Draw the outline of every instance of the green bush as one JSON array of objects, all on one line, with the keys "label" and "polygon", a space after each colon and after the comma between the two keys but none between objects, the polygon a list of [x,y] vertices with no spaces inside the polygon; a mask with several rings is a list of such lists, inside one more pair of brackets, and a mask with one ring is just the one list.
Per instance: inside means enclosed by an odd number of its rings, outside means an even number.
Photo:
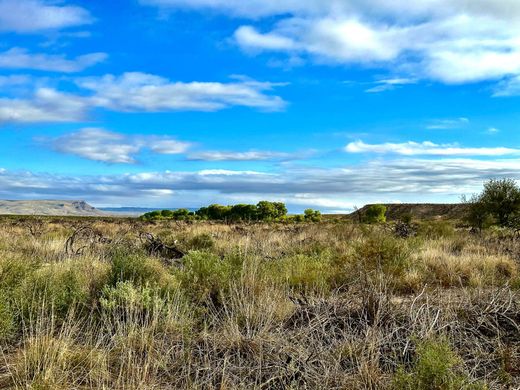
[{"label": "green bush", "polygon": [[462,362],[460,358],[451,348],[448,342],[442,339],[420,341],[417,347],[417,360],[412,370],[407,373],[402,367],[397,373],[393,382],[393,389],[398,390],[437,390],[486,389],[484,385],[477,383],[472,383],[470,379],[464,374],[460,368]]},{"label": "green bush", "polygon": [[13,296],[17,304],[22,310],[23,316],[28,316],[40,313],[44,303],[46,307],[52,307],[55,314],[60,318],[65,318],[70,308],[80,308],[89,306],[92,300],[90,280],[91,275],[81,268],[76,268],[74,263],[68,264],[55,264],[37,270],[22,281],[17,289],[13,292]]},{"label": "green bush", "polygon": [[166,267],[157,259],[147,257],[141,254],[131,254],[121,251],[113,254],[112,261],[107,283],[111,286],[115,286],[120,282],[124,282],[128,281],[137,286],[156,286],[160,288],[165,292],[176,288],[176,284],[174,278],[168,271]]},{"label": "green bush", "polygon": [[374,271],[382,272],[390,276],[401,276],[410,265],[410,244],[406,241],[381,233],[373,232],[367,234],[366,238],[362,241],[354,245],[354,259],[361,268],[362,273]]},{"label": "green bush", "polygon": [[242,270],[243,259],[240,255],[232,254],[223,258],[211,253],[200,251],[191,251],[183,259],[184,268],[173,271],[175,275],[179,280],[186,294],[195,301],[200,303],[208,299],[215,301],[220,301],[222,291],[228,290],[231,281],[238,278]]},{"label": "green bush", "polygon": [[313,222],[317,222],[321,221],[322,218],[321,213],[320,211],[311,209],[307,209],[305,210],[304,211],[304,217],[305,221]]},{"label": "green bush", "polygon": [[101,308],[104,310],[115,310],[119,308],[132,307],[137,307],[142,310],[147,309],[152,309],[158,301],[162,302],[162,300],[158,297],[157,290],[147,286],[141,287],[136,287],[130,280],[116,283],[116,286],[105,286],[102,291],[102,294],[99,300]]},{"label": "green bush", "polygon": [[371,224],[378,223],[382,223],[386,222],[386,213],[387,209],[386,206],[380,204],[376,204],[374,205],[370,205],[367,209],[364,216],[364,222],[367,223]]}]

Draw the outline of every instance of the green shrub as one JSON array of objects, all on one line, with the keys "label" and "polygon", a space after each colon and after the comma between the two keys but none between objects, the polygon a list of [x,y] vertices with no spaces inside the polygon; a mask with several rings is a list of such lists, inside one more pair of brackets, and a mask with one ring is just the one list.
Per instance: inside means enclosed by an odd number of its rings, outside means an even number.
[{"label": "green shrub", "polygon": [[167,290],[175,288],[175,281],[166,268],[158,259],[147,257],[141,254],[130,254],[123,251],[113,254],[111,266],[108,279],[108,284],[112,286],[116,286],[118,282],[130,281],[137,286],[157,286],[166,291]]},{"label": "green shrub", "polygon": [[209,298],[215,301],[220,300],[222,291],[228,289],[231,281],[238,278],[242,270],[243,257],[234,253],[223,258],[211,253],[200,251],[191,251],[183,259],[184,268],[173,271],[187,295],[197,302],[203,302]]},{"label": "green shrub", "polygon": [[91,302],[91,275],[83,269],[75,267],[75,263],[68,264],[55,264],[42,268],[31,274],[21,282],[18,288],[12,293],[17,305],[21,308],[23,316],[35,315],[40,313],[44,305],[48,308],[52,307],[55,314],[60,318],[64,318],[72,307],[77,308],[87,307]]},{"label": "green shrub", "polygon": [[321,221],[322,217],[321,212],[317,210],[310,209],[306,209],[304,212],[304,217],[305,221],[313,222],[317,222]]},{"label": "green shrub", "polygon": [[364,217],[364,222],[367,223],[371,224],[378,223],[382,223],[386,222],[386,213],[387,209],[386,206],[379,204],[374,204],[376,205],[371,205],[367,207]]},{"label": "green shrub", "polygon": [[102,294],[99,300],[100,306],[103,310],[115,310],[130,307],[135,307],[141,310],[151,310],[158,303],[162,304],[164,301],[159,296],[156,289],[147,286],[141,287],[137,287],[130,281],[117,282],[116,286],[105,286],[102,291]]},{"label": "green shrub", "polygon": [[412,370],[407,373],[402,367],[397,373],[393,382],[393,389],[398,390],[449,390],[472,389],[485,389],[486,387],[478,383],[472,383],[470,379],[464,374],[460,368],[462,362],[460,358],[451,348],[448,342],[442,339],[435,339],[420,342],[417,347],[417,360]]}]

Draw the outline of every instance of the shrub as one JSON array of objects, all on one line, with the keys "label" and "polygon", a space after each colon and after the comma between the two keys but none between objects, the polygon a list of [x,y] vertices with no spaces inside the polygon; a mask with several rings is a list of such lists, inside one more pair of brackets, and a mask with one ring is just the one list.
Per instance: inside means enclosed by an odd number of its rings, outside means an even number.
[{"label": "shrub", "polygon": [[56,264],[43,268],[39,269],[24,279],[14,293],[14,298],[17,304],[21,309],[24,316],[39,314],[42,309],[42,305],[53,309],[58,318],[65,318],[67,314],[72,307],[87,307],[91,301],[92,295],[91,282],[92,274],[88,272],[82,267],[77,267],[77,262],[71,262],[67,264]]},{"label": "shrub", "polygon": [[321,221],[321,212],[317,210],[310,209],[306,209],[304,212],[304,217],[305,221],[313,222],[317,222]]},{"label": "shrub", "polygon": [[221,292],[228,288],[231,280],[238,278],[242,270],[242,264],[243,260],[240,255],[232,254],[225,257],[221,258],[214,254],[200,251],[191,251],[183,259],[184,267],[174,271],[175,276],[179,279],[182,287],[188,296],[199,303],[209,299],[219,303],[221,296]]},{"label": "shrub", "polygon": [[375,232],[373,233],[368,233],[367,237],[362,241],[354,245],[354,258],[361,267],[360,271],[364,273],[373,271],[382,272],[390,276],[400,276],[406,271],[410,264],[410,250],[408,242],[381,233]]},{"label": "shrub", "polygon": [[462,361],[458,355],[452,350],[448,342],[442,339],[420,341],[416,349],[417,356],[417,360],[412,370],[408,373],[402,367],[397,373],[393,382],[393,388],[397,390],[449,390],[472,389],[485,389],[486,387],[478,383],[473,383],[468,376],[464,374],[460,368]]},{"label": "shrub", "polygon": [[164,291],[175,289],[175,281],[166,268],[162,265],[158,259],[151,258],[138,254],[129,254],[123,251],[114,252],[108,279],[108,284],[112,286],[116,286],[118,282],[123,282],[128,281],[137,286],[156,286],[160,288]]},{"label": "shrub", "polygon": [[374,205],[370,205],[367,209],[364,216],[364,222],[367,223],[371,224],[376,223],[382,223],[386,222],[386,210],[387,212],[386,206],[378,204]]}]

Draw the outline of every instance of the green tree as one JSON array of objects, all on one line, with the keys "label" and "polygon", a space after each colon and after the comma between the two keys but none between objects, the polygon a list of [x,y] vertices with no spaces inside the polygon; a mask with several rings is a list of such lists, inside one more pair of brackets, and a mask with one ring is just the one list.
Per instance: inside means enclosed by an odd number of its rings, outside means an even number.
[{"label": "green tree", "polygon": [[161,216],[165,218],[173,218],[174,216],[174,212],[171,210],[162,210],[161,212]]},{"label": "green tree", "polygon": [[187,219],[190,213],[191,212],[187,209],[183,208],[173,211],[172,217],[177,220],[183,220]]},{"label": "green tree", "polygon": [[279,219],[283,217],[287,214],[287,209],[284,203],[278,202],[261,201],[256,205],[257,211],[257,219],[266,221]]},{"label": "green tree", "polygon": [[321,221],[321,212],[317,210],[314,210],[309,208],[309,209],[304,210],[304,219],[307,221],[313,222],[317,222]]},{"label": "green tree", "polygon": [[474,199],[474,204],[485,213],[494,217],[500,226],[508,226],[514,217],[520,213],[520,189],[517,184],[513,179],[492,179],[484,184],[484,188],[482,193]]},{"label": "green tree", "polygon": [[374,223],[382,223],[386,222],[386,213],[387,209],[386,206],[380,204],[376,204],[374,205],[370,205],[367,209],[365,213],[365,216],[364,221],[371,224]]},{"label": "green tree", "polygon": [[231,206],[229,213],[229,218],[236,221],[239,220],[244,221],[248,221],[257,219],[257,208],[255,205],[241,204]]}]

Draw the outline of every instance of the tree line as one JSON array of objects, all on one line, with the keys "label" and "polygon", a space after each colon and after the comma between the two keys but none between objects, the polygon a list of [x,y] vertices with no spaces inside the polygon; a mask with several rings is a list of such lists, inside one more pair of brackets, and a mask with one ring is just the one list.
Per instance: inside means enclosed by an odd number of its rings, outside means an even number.
[{"label": "tree line", "polygon": [[144,214],[139,218],[146,221],[161,220],[165,219],[170,220],[204,220],[227,221],[271,221],[294,222],[317,222],[321,220],[321,215],[320,211],[311,209],[306,209],[303,215],[288,215],[288,211],[285,204],[281,202],[260,201],[256,205],[252,204],[244,204],[228,205],[212,204],[208,206],[202,207],[195,211],[191,211],[185,208],[170,210],[169,209],[152,211]]}]

